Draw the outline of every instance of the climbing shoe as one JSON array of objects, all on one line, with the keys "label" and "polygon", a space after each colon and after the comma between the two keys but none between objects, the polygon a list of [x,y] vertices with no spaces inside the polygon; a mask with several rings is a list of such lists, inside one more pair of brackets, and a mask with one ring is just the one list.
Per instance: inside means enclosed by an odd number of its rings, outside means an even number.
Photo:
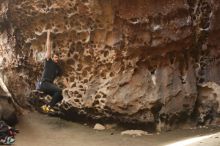
[{"label": "climbing shoe", "polygon": [[48,112],[55,112],[55,111],[52,107],[48,106],[49,110]]},{"label": "climbing shoe", "polygon": [[44,111],[43,112],[47,113],[54,112],[56,111],[51,107],[48,105],[44,105],[40,108]]},{"label": "climbing shoe", "polygon": [[47,110],[49,110],[47,105],[42,105],[44,106],[41,106],[42,111],[46,113],[49,111]]}]

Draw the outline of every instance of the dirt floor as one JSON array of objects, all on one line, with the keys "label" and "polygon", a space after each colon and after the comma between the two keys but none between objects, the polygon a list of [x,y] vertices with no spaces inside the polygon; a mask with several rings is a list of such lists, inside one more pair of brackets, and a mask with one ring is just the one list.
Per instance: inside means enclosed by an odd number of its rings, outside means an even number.
[{"label": "dirt floor", "polygon": [[[122,130],[120,128],[101,131],[94,130],[94,129],[86,124],[82,124],[66,121],[55,117],[51,117],[37,113],[30,113],[21,118],[20,122],[17,127],[20,131],[16,138],[15,146],[208,146],[220,146],[220,127],[211,127],[207,128],[191,129],[177,130],[169,132],[138,137],[127,136],[120,134]],[[192,142],[185,142],[175,144],[175,143],[186,139],[195,138],[204,138],[202,139],[197,139]],[[203,137],[211,134],[215,134],[208,137]]]}]

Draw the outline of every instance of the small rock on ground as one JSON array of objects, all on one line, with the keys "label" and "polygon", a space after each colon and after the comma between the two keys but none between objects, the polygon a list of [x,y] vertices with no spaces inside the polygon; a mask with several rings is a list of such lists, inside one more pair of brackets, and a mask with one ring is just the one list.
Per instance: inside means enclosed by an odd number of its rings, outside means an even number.
[{"label": "small rock on ground", "polygon": [[122,130],[121,135],[127,135],[136,136],[149,135],[153,135],[148,133],[148,132],[141,130],[125,130],[127,131],[123,131]]},{"label": "small rock on ground", "polygon": [[105,126],[102,125],[98,123],[96,124],[95,125],[93,129],[98,130],[105,130],[106,129]]}]

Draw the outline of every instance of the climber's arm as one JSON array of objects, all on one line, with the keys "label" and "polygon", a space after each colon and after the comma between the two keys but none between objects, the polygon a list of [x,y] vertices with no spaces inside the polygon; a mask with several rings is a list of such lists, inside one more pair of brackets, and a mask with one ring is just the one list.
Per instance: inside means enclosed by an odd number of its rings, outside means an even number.
[{"label": "climber's arm", "polygon": [[46,52],[45,57],[48,61],[51,57],[51,50],[50,37],[50,30],[48,30],[47,34],[46,47]]}]

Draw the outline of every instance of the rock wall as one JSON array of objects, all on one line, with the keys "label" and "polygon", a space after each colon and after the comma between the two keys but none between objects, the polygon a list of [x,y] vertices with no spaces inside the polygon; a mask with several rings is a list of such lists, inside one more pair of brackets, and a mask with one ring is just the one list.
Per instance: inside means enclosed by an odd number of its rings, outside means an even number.
[{"label": "rock wall", "polygon": [[[41,75],[47,28],[52,30],[52,45],[54,50],[59,51],[62,60],[60,64],[64,70],[64,75],[56,81],[59,86],[63,88],[64,99],[62,103],[62,109],[68,113],[75,112],[96,119],[106,118],[129,123],[163,123],[172,127],[178,123],[185,121],[195,114],[196,119],[201,121],[199,117],[203,117],[206,107],[214,106],[213,110],[215,118],[219,113],[219,96],[218,92],[219,84],[219,49],[220,45],[218,40],[220,33],[219,17],[220,13],[219,2],[215,0],[135,0],[62,0],[1,0],[0,21],[0,61],[1,73],[6,83],[23,106],[26,98],[34,87],[34,83]],[[68,86],[63,85],[63,80],[67,80]],[[204,119],[203,123],[208,120]]]}]

